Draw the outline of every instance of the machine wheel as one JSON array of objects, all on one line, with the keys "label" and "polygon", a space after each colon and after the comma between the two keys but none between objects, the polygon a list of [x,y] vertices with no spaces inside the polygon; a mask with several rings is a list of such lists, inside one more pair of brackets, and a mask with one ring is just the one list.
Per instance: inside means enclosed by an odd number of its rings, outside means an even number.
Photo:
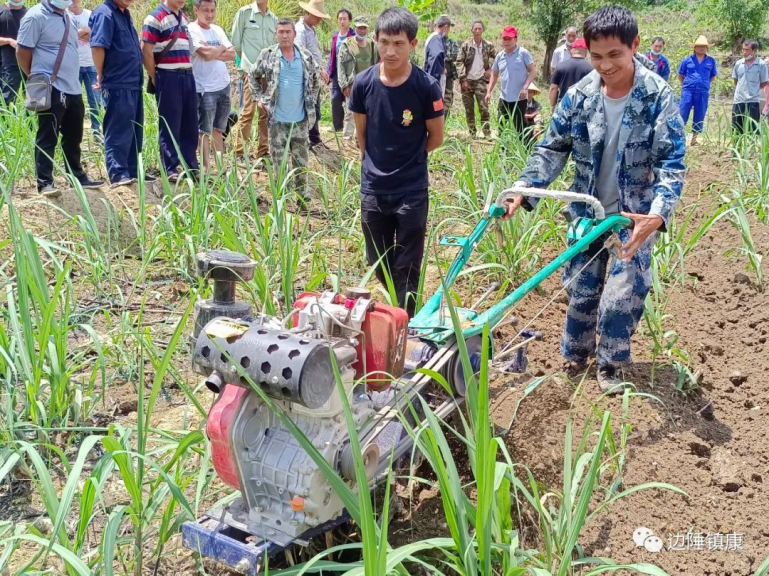
[{"label": "machine wheel", "polygon": [[[366,475],[369,481],[373,479],[379,466],[380,454],[379,446],[372,442],[365,446],[362,450],[363,461],[366,471]],[[352,481],[356,481],[355,466],[351,445],[348,444],[341,455],[340,466],[340,470],[343,477],[348,480]]]},{"label": "machine wheel", "polygon": [[[464,397],[466,393],[466,382],[461,358],[458,349],[453,358],[441,372],[447,380],[456,396],[460,397]],[[465,341],[473,373],[477,375],[480,371],[480,366],[482,355],[482,336],[474,336]]]}]

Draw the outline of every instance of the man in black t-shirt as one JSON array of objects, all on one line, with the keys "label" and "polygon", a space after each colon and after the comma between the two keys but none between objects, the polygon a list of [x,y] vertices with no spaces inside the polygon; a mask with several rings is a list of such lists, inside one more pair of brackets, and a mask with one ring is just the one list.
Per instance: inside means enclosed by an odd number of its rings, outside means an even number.
[{"label": "man in black t-shirt", "polygon": [[404,307],[412,317],[416,303],[416,294],[424,251],[428,209],[428,175],[427,154],[442,144],[444,127],[444,105],[440,85],[421,69],[410,64],[409,57],[417,43],[418,20],[408,9],[393,7],[382,12],[377,20],[375,34],[381,62],[356,75],[348,108],[353,111],[359,148],[363,151],[361,178],[361,215],[367,258],[371,265],[377,265],[376,276],[386,288],[388,274],[396,292],[399,306]]},{"label": "man in black t-shirt", "polygon": [[6,3],[0,4],[0,87],[4,104],[6,105],[15,99],[20,87],[22,76],[16,57],[16,39],[18,34],[20,21],[28,11],[23,1],[10,0]]},{"label": "man in black t-shirt", "polygon": [[584,38],[578,38],[572,45],[570,49],[571,58],[561,63],[556,70],[552,77],[549,95],[551,109],[555,108],[557,104],[564,96],[570,87],[578,82],[593,70],[592,65],[586,60],[587,50],[587,46]]}]

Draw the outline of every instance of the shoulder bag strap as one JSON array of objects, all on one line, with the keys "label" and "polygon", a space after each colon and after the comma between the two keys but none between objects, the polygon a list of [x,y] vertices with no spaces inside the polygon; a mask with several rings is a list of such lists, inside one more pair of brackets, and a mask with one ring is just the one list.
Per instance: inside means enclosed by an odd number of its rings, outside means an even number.
[{"label": "shoulder bag strap", "polygon": [[70,22],[65,10],[63,15],[64,23],[64,32],[52,72],[51,79],[51,85],[55,82],[63,59],[68,39]]},{"label": "shoulder bag strap", "polygon": [[156,63],[170,51],[176,42],[181,33],[182,23],[182,18],[178,18],[178,22],[172,36],[162,50],[154,56]]}]

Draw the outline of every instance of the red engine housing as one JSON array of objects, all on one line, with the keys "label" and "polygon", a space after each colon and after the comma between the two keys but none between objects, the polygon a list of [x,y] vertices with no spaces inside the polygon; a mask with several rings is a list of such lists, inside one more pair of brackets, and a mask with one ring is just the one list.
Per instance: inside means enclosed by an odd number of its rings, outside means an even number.
[{"label": "red engine housing", "polygon": [[[370,390],[381,390],[389,388],[390,380],[385,374],[397,378],[403,373],[409,316],[404,309],[373,302],[360,328],[365,336],[356,348],[358,359],[353,366],[356,372],[356,378],[362,378],[366,373],[370,374],[367,385]],[[306,292],[301,294],[294,304],[294,308],[303,309],[312,297],[319,298],[320,293]],[[345,296],[337,294],[334,302],[341,305],[345,304]],[[365,353],[365,373],[362,359]]]},{"label": "red engine housing", "polygon": [[209,413],[206,427],[206,431],[211,443],[211,452],[214,468],[223,482],[240,491],[239,478],[235,457],[232,453],[230,441],[230,428],[244,399],[252,390],[230,384],[226,384],[216,400]]}]

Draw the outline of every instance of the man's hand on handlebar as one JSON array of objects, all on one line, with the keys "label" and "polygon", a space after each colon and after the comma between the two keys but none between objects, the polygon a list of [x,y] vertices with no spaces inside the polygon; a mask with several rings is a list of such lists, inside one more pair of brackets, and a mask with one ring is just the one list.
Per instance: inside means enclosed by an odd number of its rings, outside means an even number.
[{"label": "man's hand on handlebar", "polygon": [[517,195],[505,200],[505,207],[506,213],[500,218],[504,221],[511,219],[517,210],[521,205],[523,201],[523,195]]},{"label": "man's hand on handlebar", "polygon": [[625,217],[631,220],[633,224],[632,234],[630,240],[621,247],[622,259],[627,262],[631,260],[633,256],[641,246],[648,238],[652,234],[662,226],[664,222],[662,218],[658,215],[636,214],[632,213],[620,212],[621,216]]}]

